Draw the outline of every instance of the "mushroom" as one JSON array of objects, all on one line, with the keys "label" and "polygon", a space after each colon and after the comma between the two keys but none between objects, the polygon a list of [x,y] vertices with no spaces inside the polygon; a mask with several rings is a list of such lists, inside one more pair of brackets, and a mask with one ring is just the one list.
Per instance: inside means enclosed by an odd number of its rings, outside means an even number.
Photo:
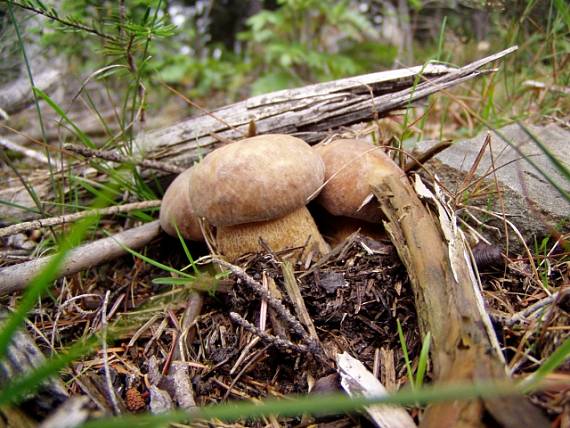
[{"label": "mushroom", "polygon": [[315,206],[311,208],[311,212],[318,224],[319,229],[325,239],[329,244],[333,248],[339,245],[343,245],[346,241],[353,233],[358,232],[361,237],[366,237],[376,241],[381,242],[385,240],[387,236],[383,228],[379,227],[378,223],[372,223],[357,219],[344,216],[335,216],[325,211],[322,207]]},{"label": "mushroom", "polygon": [[377,224],[381,219],[381,212],[377,201],[373,198],[369,183],[376,182],[382,177],[392,174],[402,175],[404,173],[381,148],[373,146],[364,140],[352,139],[339,139],[328,143],[319,145],[314,148],[322,158],[325,165],[325,185],[315,201],[331,214],[358,219]]},{"label": "mushroom", "polygon": [[216,227],[216,238],[218,251],[232,261],[244,254],[262,251],[260,238],[275,252],[307,245],[308,250],[314,249],[321,254],[329,251],[306,207],[308,200],[315,196],[324,179],[324,165],[319,155],[302,140],[288,135],[268,134],[245,139],[219,148],[207,155],[193,170],[190,192],[190,201],[195,213]]},{"label": "mushroom", "polygon": [[193,166],[177,176],[167,189],[162,200],[159,217],[161,228],[168,234],[177,238],[177,234],[174,225],[176,225],[182,237],[188,240],[197,241],[202,241],[203,237],[198,219],[194,212],[190,203],[188,192]]}]

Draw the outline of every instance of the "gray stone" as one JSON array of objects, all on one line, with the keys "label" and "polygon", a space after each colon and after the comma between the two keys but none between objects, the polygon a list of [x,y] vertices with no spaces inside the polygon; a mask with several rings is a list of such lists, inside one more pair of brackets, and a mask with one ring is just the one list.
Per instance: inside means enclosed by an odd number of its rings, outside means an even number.
[{"label": "gray stone", "polygon": [[[475,164],[488,134],[490,134],[490,145],[485,148],[475,173],[475,177],[485,177],[484,182],[487,188],[487,196],[478,199],[475,193],[463,192],[467,205],[474,205],[487,208],[507,214],[507,218],[515,224],[526,240],[532,242],[532,238],[547,235],[553,228],[563,233],[570,230],[570,202],[530,163],[528,159],[560,186],[566,192],[570,195],[570,180],[565,178],[519,124],[511,124],[493,132],[483,132],[472,139],[456,142],[427,164],[442,180],[444,184],[452,194],[457,194],[469,184],[465,180],[471,168]],[[545,126],[523,125],[563,164],[570,169],[570,131],[553,124]],[[428,147],[429,143],[418,143],[417,151],[425,151]],[[520,242],[510,240],[511,248],[520,249]],[[495,177],[498,181],[501,197],[496,194]],[[495,222],[495,226],[501,227],[500,222]],[[474,182],[477,178],[472,178],[469,182]]]}]

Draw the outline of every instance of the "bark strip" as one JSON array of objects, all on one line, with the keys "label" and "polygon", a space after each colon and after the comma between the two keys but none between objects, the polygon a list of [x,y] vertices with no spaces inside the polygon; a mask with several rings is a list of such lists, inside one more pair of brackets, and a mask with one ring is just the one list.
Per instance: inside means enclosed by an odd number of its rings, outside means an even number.
[{"label": "bark strip", "polygon": [[[423,334],[430,332],[432,337],[431,358],[436,383],[468,383],[493,380],[501,381],[507,378],[506,367],[484,307],[477,280],[460,233],[449,220],[436,224],[435,217],[448,215],[440,204],[437,214],[432,213],[421,201],[406,177],[391,176],[371,185],[386,217],[385,226],[408,272],[414,292],[417,312]],[[508,397],[499,399],[465,401],[432,405],[426,411],[421,425],[425,427],[484,427],[483,417],[486,411],[504,427],[547,427],[548,423],[541,413],[523,397]]]}]

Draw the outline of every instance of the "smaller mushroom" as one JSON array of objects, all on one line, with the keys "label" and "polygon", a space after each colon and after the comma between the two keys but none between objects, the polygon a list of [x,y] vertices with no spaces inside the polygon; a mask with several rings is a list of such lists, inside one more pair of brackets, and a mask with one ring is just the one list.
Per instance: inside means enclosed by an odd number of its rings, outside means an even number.
[{"label": "smaller mushroom", "polygon": [[198,217],[195,215],[190,203],[188,192],[190,185],[193,166],[180,174],[175,178],[167,189],[163,197],[161,205],[159,218],[161,228],[168,234],[177,238],[176,228],[173,226],[176,225],[182,237],[188,240],[195,241],[203,241],[203,236],[201,231]]},{"label": "smaller mushroom", "polygon": [[195,166],[190,191],[190,200],[196,214],[216,227],[216,240],[219,252],[232,261],[247,253],[264,251],[259,240],[263,240],[275,252],[307,245],[321,253],[329,251],[306,207],[309,198],[314,197],[324,180],[324,165],[319,155],[304,141],[288,135],[271,134],[248,138],[216,149]]},{"label": "smaller mushroom", "polygon": [[321,156],[325,165],[325,185],[315,201],[328,212],[336,216],[343,216],[362,220],[373,223],[378,223],[381,219],[381,213],[378,202],[374,199],[370,187],[370,183],[379,181],[382,177],[392,174],[403,175],[404,173],[380,147],[376,147],[363,140],[351,139],[339,139],[328,143],[319,145],[314,148]]},{"label": "smaller mushroom", "polygon": [[312,212],[324,237],[332,248],[345,243],[345,242],[353,233],[358,232],[360,236],[364,236],[373,240],[381,242],[387,238],[385,231],[376,223],[372,223],[357,219],[344,216],[334,216],[326,211],[321,207],[314,207]]}]

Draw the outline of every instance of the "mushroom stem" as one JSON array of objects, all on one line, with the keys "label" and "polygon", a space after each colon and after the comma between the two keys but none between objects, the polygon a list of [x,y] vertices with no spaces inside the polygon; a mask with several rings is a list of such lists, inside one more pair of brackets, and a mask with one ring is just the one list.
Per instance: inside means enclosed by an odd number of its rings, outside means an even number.
[{"label": "mushroom stem", "polygon": [[234,260],[244,254],[264,251],[260,239],[274,252],[298,247],[303,249],[303,254],[307,254],[312,251],[322,255],[331,250],[322,237],[312,217],[307,208],[304,206],[284,216],[273,220],[249,223],[231,226],[218,226],[217,231],[217,248],[229,260]]}]

